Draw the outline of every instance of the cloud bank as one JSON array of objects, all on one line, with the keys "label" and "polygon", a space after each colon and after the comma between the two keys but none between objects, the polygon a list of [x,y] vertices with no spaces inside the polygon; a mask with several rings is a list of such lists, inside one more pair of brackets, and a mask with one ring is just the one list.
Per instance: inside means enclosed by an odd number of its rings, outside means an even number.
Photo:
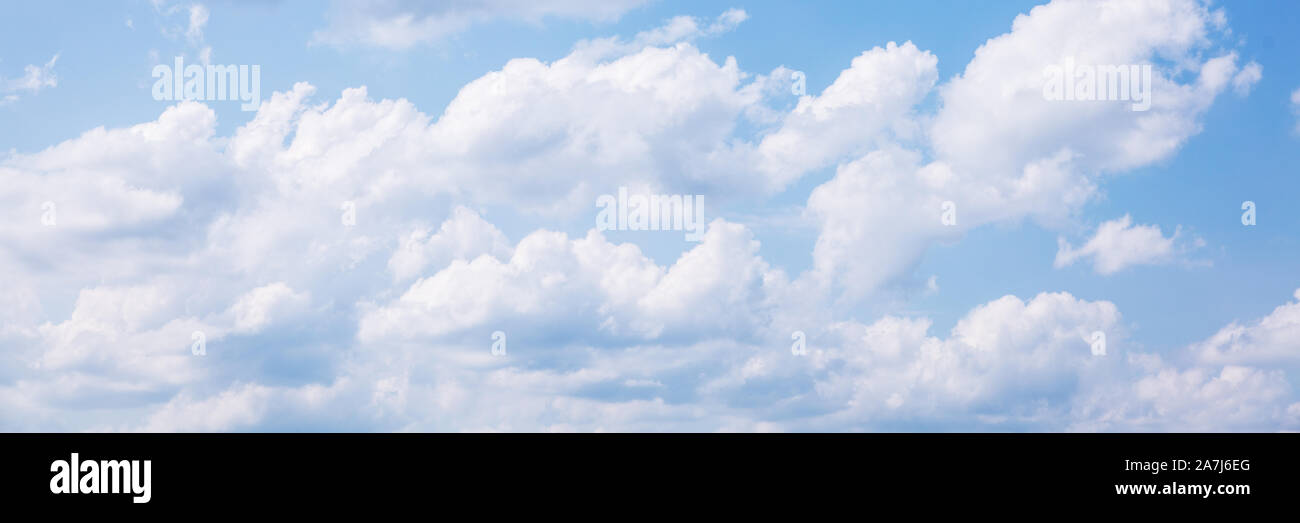
[{"label": "cloud bank", "polygon": [[[948,333],[933,333],[931,318],[894,314],[859,322],[857,304],[905,281],[928,249],[985,225],[1026,220],[1068,224],[1110,176],[1169,158],[1200,129],[1200,118],[1224,91],[1244,89],[1259,78],[1221,46],[1228,30],[1222,14],[1193,1],[1051,2],[1015,19],[1009,32],[985,42],[959,76],[941,81],[935,55],[909,42],[880,45],[857,55],[828,87],[781,111],[773,96],[790,71],[744,72],[736,58],[715,59],[694,46],[691,39],[727,31],[747,17],[734,9],[713,20],[679,18],[632,38],[584,41],[553,63],[521,57],[467,84],[437,116],[403,100],[372,100],[361,86],[322,104],[308,83],[271,95],[249,123],[218,137],[214,111],[196,102],[174,104],[155,120],[117,129],[97,128],[42,151],[3,158],[0,174],[10,184],[0,203],[0,272],[11,298],[0,305],[0,428],[7,430],[1086,430],[1272,430],[1300,428],[1300,400],[1294,391],[1295,303],[1170,354],[1150,353],[1131,341],[1117,306],[1050,291],[974,304]],[[667,264],[654,261],[634,241],[614,241],[596,229],[573,235],[545,225],[594,212],[592,201],[619,188],[765,201],[821,168],[834,174],[810,192],[803,214],[817,228],[810,269],[792,275],[759,256],[761,237],[728,216],[711,216],[704,238]],[[1135,113],[1125,104],[1063,104],[1042,98],[1043,69],[1069,56],[1092,63],[1156,63],[1150,110]],[[469,2],[434,8],[370,1],[345,34],[367,44],[402,48],[450,33],[508,4]],[[1163,259],[1175,248],[1158,228],[1131,225],[1127,216],[1104,225],[1082,248],[1062,247],[1065,263],[1090,256],[1099,273]],[[524,9],[525,16],[613,17],[637,3],[609,4],[595,11],[573,2]],[[541,226],[510,239],[484,209],[509,206]],[[793,333],[804,335],[806,355],[792,352]],[[504,356],[491,351],[500,331]]]}]

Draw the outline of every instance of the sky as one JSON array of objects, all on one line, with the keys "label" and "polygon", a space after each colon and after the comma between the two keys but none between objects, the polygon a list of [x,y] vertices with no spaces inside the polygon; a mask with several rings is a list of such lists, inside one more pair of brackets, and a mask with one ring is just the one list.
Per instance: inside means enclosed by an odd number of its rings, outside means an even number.
[{"label": "sky", "polygon": [[[1121,1],[689,2],[654,0],[61,1],[0,4],[0,273],[0,431],[1288,431],[1300,428],[1300,74],[1295,68],[1300,7],[1290,2]],[[1086,100],[1052,98],[1051,71],[1126,68],[1131,89]],[[233,65],[238,80],[225,95],[167,87],[177,60],[201,72]],[[635,200],[654,194],[694,203],[679,222],[637,221]]]}]

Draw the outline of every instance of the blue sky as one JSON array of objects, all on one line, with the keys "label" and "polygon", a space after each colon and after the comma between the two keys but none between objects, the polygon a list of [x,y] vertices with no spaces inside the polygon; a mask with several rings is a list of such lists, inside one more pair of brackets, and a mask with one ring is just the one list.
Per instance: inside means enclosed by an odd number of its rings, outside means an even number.
[{"label": "blue sky", "polygon": [[[1300,430],[1300,272],[1300,181],[1300,74],[1294,66],[1300,8],[1285,2],[1012,2],[491,2],[154,1],[13,3],[0,20],[0,180],[4,180],[1,268],[13,298],[0,312],[0,428],[16,430]],[[1151,111],[1128,111],[1120,101],[1054,102],[1041,97],[1041,71],[1068,56],[1082,63],[1152,65]],[[624,187],[635,193],[701,195],[708,232],[703,242],[684,241],[681,231],[597,230],[595,197]],[[238,100],[154,100],[151,70],[180,56],[188,64],[259,65],[261,111],[241,111]],[[805,333],[809,353],[791,354],[791,332]],[[505,357],[490,351],[495,330],[510,339]],[[956,223],[941,223],[941,202],[956,202]],[[1091,354],[1093,332],[1106,335],[1106,356]],[[1241,222],[1245,200],[1256,204],[1255,224]],[[356,209],[355,222],[339,223],[340,204]],[[807,77],[803,96],[791,91],[795,71]],[[58,210],[56,223],[42,222],[46,202]]]}]

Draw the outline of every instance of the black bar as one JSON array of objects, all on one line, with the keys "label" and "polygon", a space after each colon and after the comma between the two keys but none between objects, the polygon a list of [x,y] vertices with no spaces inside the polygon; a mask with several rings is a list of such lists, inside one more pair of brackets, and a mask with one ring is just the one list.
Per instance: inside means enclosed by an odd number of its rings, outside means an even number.
[{"label": "black bar", "polygon": [[[1048,503],[1081,509],[1144,507],[1165,510],[1283,507],[1292,513],[1297,492],[1300,434],[1018,434],[658,435],[244,434],[10,434],[0,436],[6,472],[0,490],[4,506],[152,514],[203,507],[236,511],[275,507],[327,512],[342,507],[419,507],[433,502],[442,510],[498,510],[504,504],[547,512],[587,507],[588,499],[663,510],[676,505],[728,506],[753,510],[772,504],[812,504],[808,509],[870,501],[873,507],[926,508],[996,505],[1000,512]],[[133,493],[51,493],[52,463],[68,461],[75,452],[79,461],[150,460],[149,501],[135,504]],[[1248,486],[1249,494],[1116,494],[1116,485],[1175,485]]]}]

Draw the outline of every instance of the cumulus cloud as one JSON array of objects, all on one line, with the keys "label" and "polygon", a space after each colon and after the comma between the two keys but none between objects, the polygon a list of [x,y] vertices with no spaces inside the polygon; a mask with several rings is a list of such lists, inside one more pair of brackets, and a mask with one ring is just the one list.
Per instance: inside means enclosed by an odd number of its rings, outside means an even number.
[{"label": "cumulus cloud", "polygon": [[815,387],[820,395],[840,400],[844,407],[828,417],[850,424],[875,419],[884,428],[909,417],[951,419],[964,426],[1015,427],[1026,423],[1046,427],[1068,423],[1070,403],[1122,367],[1122,359],[1093,357],[1088,340],[1092,332],[1110,332],[1112,345],[1120,345],[1120,314],[1114,305],[1107,302],[1085,302],[1065,293],[1045,293],[1025,301],[1010,295],[977,307],[960,320],[947,338],[928,335],[929,320],[887,317],[869,325],[843,323],[834,328],[833,345],[815,354],[814,364],[827,370]]},{"label": "cumulus cloud", "polygon": [[[1026,300],[1009,295],[972,309],[946,336],[931,335],[929,319],[888,316],[869,324],[842,321],[809,337],[809,356],[796,358],[780,340],[760,344],[698,343],[676,347],[633,345],[618,351],[581,350],[562,354],[581,365],[572,369],[540,368],[482,360],[448,364],[447,356],[415,351],[395,353],[409,373],[352,374],[328,384],[274,387],[240,383],[203,400],[183,393],[153,414],[145,428],[152,430],[229,430],[352,425],[420,430],[890,430],[919,426],[967,430],[1264,430],[1300,427],[1300,404],[1291,389],[1292,372],[1264,367],[1199,361],[1194,345],[1179,363],[1134,350],[1127,344],[1119,311],[1112,303],[1084,301],[1064,293],[1045,293]],[[1107,356],[1092,355],[1089,338],[1091,332],[1107,332]],[[545,353],[520,347],[513,356],[533,363],[547,360]],[[432,378],[422,384],[412,382],[412,373]]]},{"label": "cumulus cloud", "polygon": [[[304,84],[287,93],[278,93],[253,122],[236,133],[229,151],[242,167],[264,171],[284,189],[330,191],[329,200],[340,201],[356,197],[362,206],[404,190],[422,194],[453,193],[467,203],[508,205],[543,216],[569,215],[588,208],[597,195],[615,193],[620,185],[661,192],[721,191],[746,186],[750,173],[736,165],[740,155],[730,140],[745,110],[761,101],[761,87],[749,82],[733,58],[718,63],[686,41],[660,47],[578,46],[570,55],[548,64],[534,59],[516,59],[466,85],[435,120],[404,100],[369,101],[365,88],[347,89],[334,105],[308,105],[313,88]],[[292,143],[281,143],[292,133]]]},{"label": "cumulus cloud", "polygon": [[500,259],[507,259],[511,257],[513,249],[499,229],[486,221],[477,213],[465,207],[456,207],[451,217],[443,222],[435,234],[426,229],[417,229],[402,239],[399,247],[389,260],[388,265],[396,281],[406,280],[421,273],[427,268],[439,270],[455,259],[474,259],[481,255],[490,255]]},{"label": "cumulus cloud", "polygon": [[[1009,33],[991,39],[981,46],[962,74],[941,88],[943,106],[932,129],[935,149],[957,167],[1017,173],[1028,163],[1069,150],[1082,173],[1131,169],[1169,156],[1189,137],[1200,130],[1196,121],[1239,70],[1235,52],[1212,52],[1208,49],[1224,29],[1223,13],[1189,0],[1158,0],[1146,2],[1053,2],[1016,17]],[[1047,100],[1043,95],[1044,71],[1069,59],[1079,64],[1152,64],[1151,106],[1148,111],[1134,112],[1127,103],[1075,103]],[[1192,81],[1184,84],[1174,80],[1189,72]]]},{"label": "cumulus cloud", "polygon": [[296,292],[281,281],[253,289],[239,298],[231,307],[230,312],[234,317],[234,329],[239,332],[253,332],[263,329],[275,321],[281,320],[303,310],[310,302],[310,294]]},{"label": "cumulus cloud", "polygon": [[562,330],[571,342],[584,339],[596,344],[611,339],[626,342],[660,338],[667,330],[682,339],[724,335],[742,337],[767,325],[769,298],[783,292],[784,277],[756,256],[757,244],[744,227],[718,220],[712,223],[701,244],[683,255],[672,267],[659,267],[632,244],[613,245],[596,231],[573,241],[560,232],[538,231],[520,241],[507,261],[487,255],[453,261],[447,268],[414,283],[396,302],[370,310],[362,319],[358,336],[364,342],[382,339],[432,339],[474,328],[510,325],[512,332]]},{"label": "cumulus cloud", "polygon": [[[1276,308],[1271,314],[1247,324],[1234,323],[1223,328],[1208,339],[1192,347],[1199,361],[1211,364],[1221,364],[1263,366],[1273,368],[1279,367],[1294,370],[1300,367],[1300,351],[1296,350],[1297,342],[1300,338],[1300,303],[1290,302]],[[1293,296],[1300,301],[1300,289]]]},{"label": "cumulus cloud", "polygon": [[[1175,246],[1182,229],[1176,229],[1172,236],[1165,237],[1157,225],[1132,225],[1131,216],[1127,215],[1101,224],[1093,237],[1080,247],[1075,248],[1064,238],[1058,238],[1058,250],[1054,263],[1055,268],[1067,267],[1082,259],[1092,258],[1095,272],[1102,275],[1110,275],[1133,266],[1168,263],[1175,260],[1185,246]],[[1199,246],[1202,242],[1198,239],[1193,243]]]},{"label": "cumulus cloud", "polygon": [[758,147],[759,167],[769,176],[769,183],[780,189],[808,171],[825,166],[849,155],[865,153],[885,139],[897,136],[909,137],[918,131],[913,108],[935,84],[937,77],[937,57],[909,42],[900,45],[891,42],[884,47],[878,47],[860,54],[821,94],[801,97],[798,104],[776,131],[764,137]]},{"label": "cumulus cloud", "polygon": [[[200,103],[180,102],[149,123],[91,131],[41,151],[7,156],[0,163],[9,190],[0,195],[0,275],[12,299],[1,305],[0,428],[92,430],[891,430],[925,428],[992,430],[1265,430],[1299,428],[1291,371],[1262,365],[1296,345],[1284,319],[1266,318],[1170,356],[1142,353],[1114,304],[1052,292],[975,304],[948,333],[933,333],[930,317],[894,313],[861,321],[854,302],[900,281],[930,246],[984,225],[1026,219],[1062,224],[1094,196],[1103,176],[1167,158],[1199,128],[1199,118],[1221,92],[1259,79],[1214,45],[1226,28],[1220,14],[1191,1],[1100,2],[1106,16],[1084,15],[1076,2],[1056,2],[1017,18],[1010,32],[986,42],[959,76],[940,83],[936,56],[906,41],[873,48],[852,59],[829,87],[783,112],[772,107],[773,86],[790,70],[746,73],[734,57],[712,58],[691,41],[731,30],[747,16],[733,9],[712,20],[680,17],[633,37],[583,41],[557,61],[518,58],[466,84],[441,112],[426,113],[406,99],[373,100],[363,86],[321,103],[306,82],[274,94],[231,136],[217,136],[215,112]],[[704,237],[673,259],[658,262],[633,241],[550,225],[592,211],[594,197],[619,188],[762,201],[821,168],[834,173],[809,194],[804,215],[817,229],[810,270],[790,276],[763,258],[756,232],[724,215],[712,216]],[[439,5],[374,2],[339,7],[325,40],[400,48],[428,42],[499,15],[503,3],[467,2]],[[1124,104],[1049,104],[1040,94],[1042,68],[1069,54],[1104,63],[1161,62],[1150,111],[1130,112]],[[1066,257],[1092,256],[1099,271],[1153,261],[1162,253],[1114,254],[1110,246],[1178,250],[1156,227],[1131,225],[1127,216]],[[529,3],[509,17],[611,19],[639,3]],[[512,241],[487,210],[505,208],[536,224]],[[807,335],[807,356],[791,354],[793,331]],[[506,357],[489,352],[496,330],[507,335]],[[207,339],[207,357],[190,353],[196,331]],[[1097,332],[1105,338],[1106,356],[1093,355]]]},{"label": "cumulus cloud", "polygon": [[[941,105],[929,118],[919,118],[897,108],[927,97],[933,82],[934,59],[906,44],[863,54],[861,65],[889,63],[899,67],[887,73],[890,80],[872,79],[853,90],[861,100],[833,104],[838,109],[879,104],[890,112],[874,111],[883,119],[853,118],[855,124],[815,127],[797,118],[786,119],[790,129],[797,125],[801,132],[776,131],[761,145],[778,144],[803,134],[798,142],[818,145],[791,149],[801,165],[764,150],[762,165],[777,165],[785,180],[794,180],[812,166],[836,164],[836,177],[812,192],[806,211],[821,227],[814,254],[815,278],[823,287],[836,286],[843,298],[860,299],[905,275],[933,243],[958,239],[965,232],[985,224],[1030,219],[1049,226],[1064,224],[1097,194],[1099,182],[1107,175],[1166,159],[1200,129],[1198,119],[1238,75],[1242,86],[1253,84],[1257,65],[1242,74],[1234,52],[1208,52],[1226,34],[1223,14],[1188,0],[1159,0],[1150,2],[1052,2],[1017,17],[1009,33],[987,40],[961,74],[935,88]],[[1043,97],[1044,70],[1068,59],[1084,64],[1152,64],[1151,108],[1134,112],[1128,103],[1077,103],[1053,101]],[[889,248],[872,248],[878,238],[888,238]],[[816,99],[804,99],[800,108],[816,108]],[[844,128],[853,128],[852,138],[839,137]],[[909,125],[921,125],[922,133],[910,132]]]}]

